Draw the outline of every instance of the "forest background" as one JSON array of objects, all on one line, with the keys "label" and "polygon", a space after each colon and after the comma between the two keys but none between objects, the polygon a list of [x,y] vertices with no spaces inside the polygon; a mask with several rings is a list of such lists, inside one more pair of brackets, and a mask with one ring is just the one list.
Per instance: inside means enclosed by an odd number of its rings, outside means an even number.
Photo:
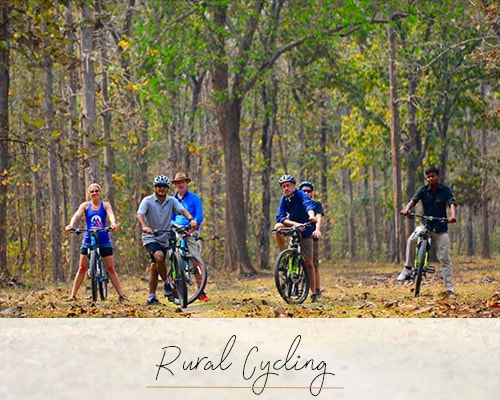
[{"label": "forest background", "polygon": [[412,223],[398,215],[401,208],[424,181],[423,169],[432,163],[441,168],[442,181],[453,189],[458,203],[458,223],[451,228],[452,254],[489,258],[499,253],[499,135],[500,19],[497,1],[482,0],[430,1],[322,0],[294,1],[96,0],[5,0],[0,3],[0,273],[4,282],[8,279],[65,281],[75,276],[81,238],[66,233],[63,228],[86,195],[86,185],[97,181],[104,187],[103,197],[113,205],[120,229],[113,237],[119,270],[133,275],[143,272],[147,262],[135,216],[140,199],[151,193],[153,176],[185,171],[193,180],[189,187],[203,198],[206,219],[202,229],[207,264],[218,272],[250,277],[271,268],[276,250],[270,233],[281,192],[277,180],[284,172],[315,183],[315,198],[323,203],[326,215],[321,259],[332,264],[340,260],[400,262]]}]

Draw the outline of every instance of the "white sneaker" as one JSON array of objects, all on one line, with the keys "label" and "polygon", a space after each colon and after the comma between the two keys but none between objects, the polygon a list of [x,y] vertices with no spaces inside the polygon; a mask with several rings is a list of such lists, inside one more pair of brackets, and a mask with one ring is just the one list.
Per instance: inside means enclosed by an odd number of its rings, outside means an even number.
[{"label": "white sneaker", "polygon": [[399,282],[402,282],[406,280],[410,279],[411,273],[411,268],[404,267],[403,269],[397,278],[398,283]]}]

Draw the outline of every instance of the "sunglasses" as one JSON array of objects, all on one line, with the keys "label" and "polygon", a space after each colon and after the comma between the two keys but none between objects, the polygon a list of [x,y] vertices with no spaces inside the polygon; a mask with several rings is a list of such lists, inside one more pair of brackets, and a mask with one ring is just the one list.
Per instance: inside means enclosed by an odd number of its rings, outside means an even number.
[{"label": "sunglasses", "polygon": [[309,189],[302,189],[303,192],[307,193],[311,193],[313,191]]},{"label": "sunglasses", "polygon": [[159,184],[154,186],[157,186],[155,187],[162,188],[168,188],[168,185],[164,184]]},{"label": "sunglasses", "polygon": [[101,191],[97,190],[91,190],[88,192],[93,193],[98,193]]}]

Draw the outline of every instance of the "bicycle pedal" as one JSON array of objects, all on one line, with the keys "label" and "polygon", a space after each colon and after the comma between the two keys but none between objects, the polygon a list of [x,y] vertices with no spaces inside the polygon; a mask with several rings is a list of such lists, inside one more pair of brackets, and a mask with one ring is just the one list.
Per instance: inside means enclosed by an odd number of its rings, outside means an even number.
[{"label": "bicycle pedal", "polygon": [[434,272],[435,274],[435,267],[431,266],[430,266],[426,268],[426,272],[429,273],[433,274]]}]

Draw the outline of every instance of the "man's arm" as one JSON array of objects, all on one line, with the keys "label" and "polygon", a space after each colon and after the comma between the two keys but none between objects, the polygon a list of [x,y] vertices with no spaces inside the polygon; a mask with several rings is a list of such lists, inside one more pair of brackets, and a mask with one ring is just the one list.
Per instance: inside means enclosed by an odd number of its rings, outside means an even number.
[{"label": "man's arm", "polygon": [[179,212],[189,221],[191,229],[196,229],[196,228],[198,225],[197,221],[196,221],[188,210],[184,208],[181,208],[183,209]]},{"label": "man's arm", "polygon": [[407,204],[400,212],[403,215],[408,215],[413,208],[416,204],[416,203],[412,198]]}]

